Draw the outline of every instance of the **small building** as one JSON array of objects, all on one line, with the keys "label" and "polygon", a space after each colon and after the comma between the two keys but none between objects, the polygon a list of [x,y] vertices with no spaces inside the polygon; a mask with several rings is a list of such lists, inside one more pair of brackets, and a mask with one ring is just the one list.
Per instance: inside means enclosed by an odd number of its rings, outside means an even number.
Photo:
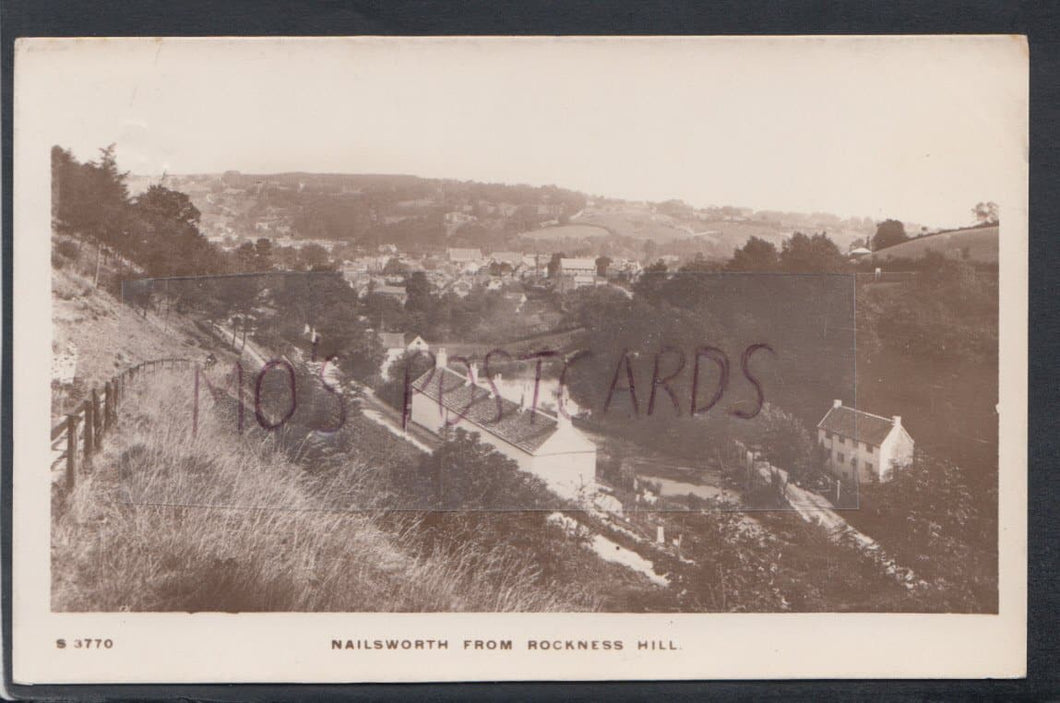
[{"label": "small building", "polygon": [[420,336],[412,333],[390,332],[379,332],[378,337],[380,342],[384,349],[384,357],[380,367],[380,373],[384,381],[389,379],[389,371],[394,362],[407,352],[429,352],[429,344]]},{"label": "small building", "polygon": [[597,270],[595,259],[589,258],[560,258],[560,273],[564,275],[580,276],[588,276],[595,277]]},{"label": "small building", "polygon": [[480,249],[476,248],[448,248],[447,255],[449,262],[457,264],[477,264],[483,262],[483,256]]},{"label": "small building", "polygon": [[459,211],[451,211],[444,214],[444,223],[447,225],[455,225],[457,226],[471,222],[477,219],[473,216]]},{"label": "small building", "polygon": [[494,393],[488,381],[478,379],[477,365],[471,364],[467,373],[463,374],[449,368],[445,349],[439,349],[435,369],[425,373],[412,384],[411,421],[440,436],[446,427],[458,427],[478,434],[480,440],[516,462],[519,468],[543,480],[552,492],[566,499],[591,498],[595,493],[596,445],[573,426],[569,417],[562,412],[553,414],[534,407],[525,394],[519,404]]},{"label": "small building", "polygon": [[564,292],[584,287],[590,287],[596,285],[597,266],[593,258],[560,258],[560,264],[559,289]]},{"label": "small building", "polygon": [[893,478],[896,470],[912,462],[915,444],[913,439],[902,425],[900,416],[886,417],[872,414],[843,405],[841,400],[835,399],[833,406],[818,424],[818,441],[828,452],[828,467],[832,474],[841,479],[852,481],[887,481]]}]

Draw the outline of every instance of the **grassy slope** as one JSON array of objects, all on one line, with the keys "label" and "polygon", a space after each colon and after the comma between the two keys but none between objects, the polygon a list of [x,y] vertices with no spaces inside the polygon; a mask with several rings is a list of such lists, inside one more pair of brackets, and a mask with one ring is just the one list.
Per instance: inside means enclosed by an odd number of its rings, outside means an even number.
[{"label": "grassy slope", "polygon": [[531,239],[538,239],[543,240],[560,239],[565,237],[580,238],[591,238],[608,236],[609,232],[605,227],[586,224],[570,224],[543,228],[523,233],[519,236]]},{"label": "grassy slope", "polygon": [[415,550],[412,522],[397,530],[377,513],[333,511],[365,465],[353,456],[341,479],[308,472],[286,458],[263,433],[234,434],[230,423],[204,401],[196,436],[191,431],[191,396],[185,376],[169,372],[142,380],[123,408],[120,432],[114,433],[70,496],[57,495],[53,506],[52,605],[59,611],[263,611],[540,611],[592,609],[593,594],[572,595],[534,582],[538,568],[531,558],[474,545],[444,556]]},{"label": "grassy slope", "polygon": [[[114,261],[104,261],[101,266],[101,286],[94,286],[95,248],[88,244],[65,238],[73,244],[65,249],[71,256],[56,254],[56,258],[62,264],[52,272],[52,349],[63,353],[71,343],[76,347],[78,358],[74,389],[63,398],[55,398],[55,412],[65,411],[81,399],[88,390],[101,386],[119,372],[142,361],[174,357],[202,359],[211,343],[190,322],[175,315],[164,321],[153,315],[141,317],[105,289],[118,275]],[[61,411],[59,403],[65,403],[66,408]]]},{"label": "grassy slope", "polygon": [[[76,489],[66,496],[56,484],[52,516],[52,604],[59,611],[275,610],[286,611],[505,611],[590,610],[607,606],[606,598],[653,589],[641,576],[602,561],[573,543],[566,547],[559,573],[545,579],[535,557],[480,544],[458,545],[444,554],[424,550],[416,530],[416,518],[335,509],[365,502],[363,479],[379,462],[352,453],[336,471],[311,471],[292,461],[264,434],[250,432],[242,438],[232,431],[235,423],[203,396],[197,435],[191,436],[191,383],[187,370],[150,377],[128,389],[117,432],[109,433],[92,466],[81,469]],[[111,378],[117,371],[143,360],[176,356],[199,359],[218,344],[177,314],[163,321],[154,313],[140,318],[106,291],[117,272],[103,265],[100,288],[93,285],[94,250],[82,244],[80,253],[69,245],[53,275],[54,348],[62,350],[71,341],[79,351],[77,383],[64,401]],[[359,446],[372,445],[385,456],[407,453],[407,446],[375,426],[351,426]],[[590,576],[609,573],[601,587]]]}]

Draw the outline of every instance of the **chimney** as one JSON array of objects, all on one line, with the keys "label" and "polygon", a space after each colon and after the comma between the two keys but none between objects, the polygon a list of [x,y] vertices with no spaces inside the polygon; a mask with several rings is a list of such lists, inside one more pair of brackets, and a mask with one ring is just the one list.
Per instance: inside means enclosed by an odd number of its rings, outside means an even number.
[{"label": "chimney", "polygon": [[448,359],[446,349],[443,347],[439,348],[436,356],[436,368],[441,369],[445,369],[448,365]]},{"label": "chimney", "polygon": [[842,400],[840,399],[834,399],[833,402],[833,408],[838,408],[842,406]]},{"label": "chimney", "polygon": [[468,365],[470,378],[472,384],[477,386],[479,382],[479,379],[477,362],[472,361]]},{"label": "chimney", "polygon": [[892,421],[894,426],[899,427],[901,427],[901,416],[895,415],[897,416],[892,416]]}]

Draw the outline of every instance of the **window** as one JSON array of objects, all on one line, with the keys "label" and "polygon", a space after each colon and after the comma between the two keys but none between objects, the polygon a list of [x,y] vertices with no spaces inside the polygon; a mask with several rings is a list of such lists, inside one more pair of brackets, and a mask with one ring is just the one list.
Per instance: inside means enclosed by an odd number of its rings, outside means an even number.
[{"label": "window", "polygon": [[844,463],[845,459],[844,454],[839,452],[838,457],[838,461],[840,464]]},{"label": "window", "polygon": [[851,464],[856,470],[858,463],[858,461],[856,456],[852,456],[851,460]]},{"label": "window", "polygon": [[869,473],[872,474],[873,470],[873,464],[870,462],[866,462],[866,468]]},{"label": "window", "polygon": [[826,431],[825,436],[828,441],[831,441],[833,438],[832,432]]}]

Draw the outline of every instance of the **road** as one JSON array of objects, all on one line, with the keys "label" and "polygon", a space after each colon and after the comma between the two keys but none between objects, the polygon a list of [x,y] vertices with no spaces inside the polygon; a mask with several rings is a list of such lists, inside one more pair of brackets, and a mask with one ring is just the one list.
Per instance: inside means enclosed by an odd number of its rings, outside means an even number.
[{"label": "road", "polygon": [[[339,387],[345,385],[359,393],[362,413],[369,420],[384,427],[389,431],[412,445],[421,451],[429,453],[440,445],[440,440],[430,433],[410,424],[408,432],[402,430],[401,413],[379,399],[371,388],[352,379],[345,380],[337,366],[329,366],[328,381]],[[243,356],[248,357],[257,364],[259,369],[264,367],[269,359],[278,358],[260,347],[252,338],[248,337],[243,345]],[[225,342],[232,337],[232,330],[214,323],[215,329]],[[287,359],[293,363],[313,364],[302,359],[294,360]],[[320,362],[316,362],[315,372],[319,373]]]}]

